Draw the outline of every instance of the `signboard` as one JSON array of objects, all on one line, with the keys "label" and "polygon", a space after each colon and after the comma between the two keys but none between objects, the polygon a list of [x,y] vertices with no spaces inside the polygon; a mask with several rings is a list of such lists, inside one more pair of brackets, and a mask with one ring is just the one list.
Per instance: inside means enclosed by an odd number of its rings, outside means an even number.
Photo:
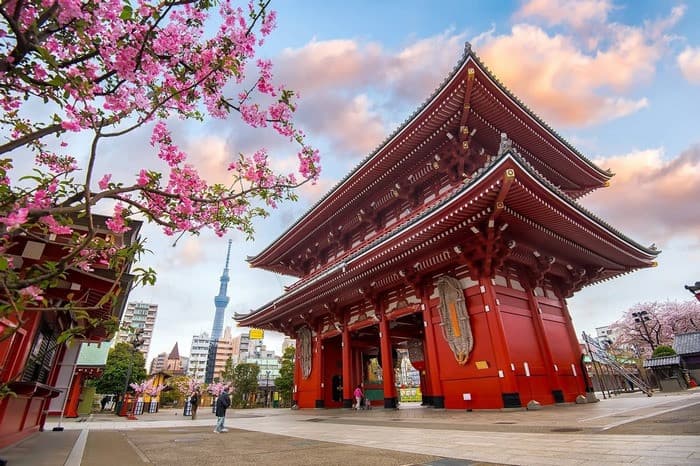
[{"label": "signboard", "polygon": [[264,329],[252,328],[249,333],[249,339],[254,340],[262,340],[264,336]]}]

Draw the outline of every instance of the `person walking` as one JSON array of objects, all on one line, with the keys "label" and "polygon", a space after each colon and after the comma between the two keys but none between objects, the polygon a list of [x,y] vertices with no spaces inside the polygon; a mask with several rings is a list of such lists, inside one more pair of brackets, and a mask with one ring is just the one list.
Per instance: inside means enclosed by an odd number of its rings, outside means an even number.
[{"label": "person walking", "polygon": [[222,392],[217,399],[215,409],[215,413],[217,417],[217,423],[213,433],[229,432],[224,426],[226,411],[230,407],[231,401],[229,394],[229,387],[224,387]]},{"label": "person walking", "polygon": [[361,384],[358,384],[354,391],[353,395],[355,399],[355,408],[356,410],[360,410],[362,406],[363,391],[362,390]]},{"label": "person walking", "polygon": [[109,395],[105,395],[101,400],[100,403],[101,407],[101,411],[104,411],[106,406],[110,399]]},{"label": "person walking", "polygon": [[200,402],[201,397],[200,396],[199,390],[198,389],[193,392],[193,393],[190,398],[191,412],[191,419],[195,421],[196,417],[198,406]]}]

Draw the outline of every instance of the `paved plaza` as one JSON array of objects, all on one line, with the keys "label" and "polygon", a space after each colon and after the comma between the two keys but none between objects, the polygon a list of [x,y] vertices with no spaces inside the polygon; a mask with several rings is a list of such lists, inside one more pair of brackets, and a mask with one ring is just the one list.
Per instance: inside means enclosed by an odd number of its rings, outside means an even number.
[{"label": "paved plaza", "polygon": [[131,421],[111,415],[93,415],[86,419],[64,421],[65,432],[52,432],[57,420],[47,423],[46,430],[0,453],[10,466],[27,465],[192,465],[225,464],[290,465],[422,465],[447,466],[482,464],[560,465],[627,464],[700,464],[700,388],[677,394],[656,394],[650,398],[640,394],[628,394],[591,404],[546,406],[537,411],[479,411],[437,410],[404,403],[399,410],[374,409],[370,411],[262,409],[230,411],[227,421],[228,433],[213,434],[214,416],[204,408],[194,422],[179,411],[166,410]]}]

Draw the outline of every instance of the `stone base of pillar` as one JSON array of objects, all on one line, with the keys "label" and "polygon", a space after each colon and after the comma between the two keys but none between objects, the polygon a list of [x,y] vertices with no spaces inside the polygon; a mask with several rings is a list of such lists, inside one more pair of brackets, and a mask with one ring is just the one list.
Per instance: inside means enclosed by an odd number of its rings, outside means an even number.
[{"label": "stone base of pillar", "polygon": [[518,392],[511,393],[502,393],[502,399],[504,404],[504,408],[521,408],[522,404]]},{"label": "stone base of pillar", "polygon": [[553,390],[552,393],[555,403],[564,403],[565,401],[564,395],[562,390]]},{"label": "stone base of pillar", "polygon": [[398,409],[398,400],[395,396],[391,398],[384,398],[384,408],[389,409]]},{"label": "stone base of pillar", "polygon": [[354,400],[352,399],[343,399],[342,407],[348,409],[349,409],[353,407]]},{"label": "stone base of pillar", "polygon": [[325,408],[325,404],[324,400],[320,399],[322,400],[316,400],[315,403],[315,408]]},{"label": "stone base of pillar", "polygon": [[445,407],[444,400],[444,396],[433,396],[432,399],[433,402],[432,405],[435,409],[444,409]]},{"label": "stone base of pillar", "polygon": [[422,406],[432,406],[433,404],[432,397],[433,396],[429,395],[422,394],[421,403]]}]

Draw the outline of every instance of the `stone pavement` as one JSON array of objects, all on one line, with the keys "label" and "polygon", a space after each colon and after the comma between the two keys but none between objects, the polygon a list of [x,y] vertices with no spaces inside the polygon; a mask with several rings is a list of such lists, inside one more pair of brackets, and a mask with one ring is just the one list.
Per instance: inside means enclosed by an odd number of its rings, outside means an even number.
[{"label": "stone pavement", "polygon": [[456,465],[488,463],[536,465],[553,464],[700,464],[700,388],[674,394],[656,394],[650,398],[640,394],[623,395],[594,404],[546,406],[537,411],[477,411],[437,410],[404,403],[399,410],[374,409],[370,411],[261,409],[230,411],[227,422],[230,432],[218,435],[211,431],[215,420],[212,414],[201,408],[196,421],[182,417],[180,411],[164,410],[157,414],[139,416],[139,421],[130,421],[111,415],[94,415],[82,422],[64,421],[65,432],[50,432],[56,421],[47,422],[46,430],[11,448],[0,451],[0,458],[7,458],[9,466],[38,465],[108,465],[155,464],[163,465],[234,464],[299,464]]}]

